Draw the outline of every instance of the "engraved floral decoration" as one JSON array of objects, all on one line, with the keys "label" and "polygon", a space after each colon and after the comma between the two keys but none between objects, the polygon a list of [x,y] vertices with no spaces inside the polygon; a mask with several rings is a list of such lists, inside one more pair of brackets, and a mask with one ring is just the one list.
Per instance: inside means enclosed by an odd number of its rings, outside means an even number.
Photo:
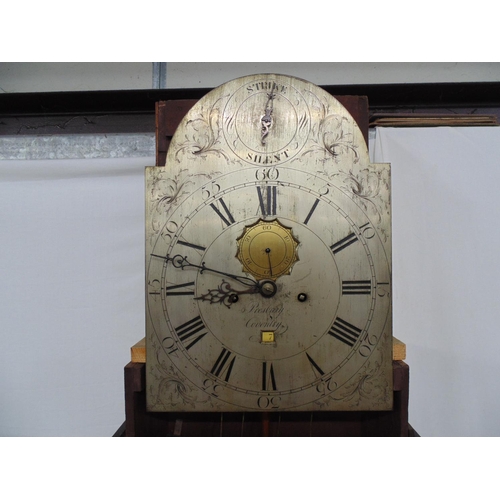
[{"label": "engraved floral decoration", "polygon": [[[194,408],[197,401],[196,396],[198,393],[192,389],[187,387],[176,372],[170,366],[170,373],[165,374],[165,376],[159,379],[154,405],[163,406],[167,401],[169,406],[174,407],[179,404],[183,404],[188,405]],[[194,397],[189,393],[193,392]],[[166,367],[162,367],[166,371]]]},{"label": "engraved floral decoration", "polygon": [[[359,407],[359,405],[368,401],[375,403],[379,401],[383,402],[387,400],[387,396],[389,389],[389,385],[385,380],[381,383],[379,373],[383,367],[383,354],[380,359],[366,364],[356,375],[351,381],[329,395],[328,399],[336,401],[342,401],[347,404],[351,408]],[[318,404],[323,407],[327,402],[321,401]]]},{"label": "engraved floral decoration", "polygon": [[152,169],[150,181],[151,217],[151,226],[152,232],[151,236],[154,237],[161,231],[166,219],[165,218],[169,211],[180,202],[183,197],[192,193],[195,177],[202,177],[210,180],[216,175],[221,174],[218,171],[210,173],[188,174],[188,169],[181,169],[174,177],[170,177],[163,168]]},{"label": "engraved floral decoration", "polygon": [[170,205],[175,203],[181,195],[190,193],[184,190],[191,182],[187,176],[187,169],[180,170],[174,178],[167,177],[165,170],[161,169],[153,169],[151,177],[151,190],[150,195],[156,211],[164,213],[167,205]]},{"label": "engraved floral decoration", "polygon": [[[342,184],[341,189],[353,197],[364,209],[368,213],[374,216],[376,223],[381,223],[383,215],[389,215],[390,211],[390,199],[385,193],[390,192],[390,175],[388,169],[379,169],[372,166],[354,172],[352,168],[347,171],[340,170],[328,177],[331,179],[338,176]],[[381,227],[380,231],[387,237]]]},{"label": "engraved floral decoration", "polygon": [[324,148],[332,157],[335,161],[339,161],[339,157],[342,155],[350,152],[353,156],[353,162],[358,163],[359,159],[359,155],[357,151],[357,147],[353,144],[353,138],[352,133],[346,132],[345,126],[350,124],[350,121],[345,117],[337,115],[328,115],[321,120],[318,127],[318,135],[320,142]]},{"label": "engraved floral decoration", "polygon": [[387,382],[380,383],[380,379],[377,374],[380,370],[382,365],[380,362],[376,362],[370,372],[367,367],[355,377],[351,384],[345,386],[343,393],[331,396],[334,400],[341,399],[346,402],[348,402],[351,408],[358,407],[362,400],[381,401],[385,401],[387,398],[387,394],[389,387]]},{"label": "engraved floral decoration", "polygon": [[156,394],[154,399],[153,406],[163,407],[168,402],[168,407],[174,407],[178,405],[188,405],[194,408],[198,404],[208,402],[210,398],[208,396],[203,400],[199,399],[201,394],[199,390],[187,384],[183,377],[175,370],[173,366],[169,365],[165,362],[161,362],[158,358],[158,363],[156,367],[160,374],[155,373],[151,367],[151,373],[158,381]]},{"label": "engraved floral decoration", "polygon": [[229,162],[231,157],[222,149],[221,144],[222,127],[221,123],[222,119],[222,114],[218,105],[222,98],[214,103],[211,107],[207,109],[201,105],[200,110],[197,116],[188,120],[185,125],[185,130],[184,139],[182,142],[178,139],[179,144],[176,151],[175,156],[176,161],[180,162],[180,155],[185,154],[192,157],[205,159],[210,155],[215,155]]},{"label": "engraved floral decoration", "polygon": [[308,149],[301,156],[310,155],[318,152],[327,153],[321,161],[325,162],[329,159],[339,162],[341,157],[350,154],[353,163],[358,163],[360,158],[357,147],[354,143],[354,136],[349,130],[352,126],[352,121],[346,117],[335,113],[331,113],[328,104],[319,101],[316,95],[313,107],[319,115],[320,119],[316,121],[311,134],[312,141]]},{"label": "engraved floral decoration", "polygon": [[161,230],[165,220],[165,214],[169,212],[172,207],[177,204],[180,198],[190,192],[188,186],[193,183],[187,175],[185,175],[186,169],[180,170],[177,175],[173,177],[169,177],[165,170],[161,168],[151,169],[150,184],[149,183],[151,206],[151,221],[152,237],[158,234]]}]

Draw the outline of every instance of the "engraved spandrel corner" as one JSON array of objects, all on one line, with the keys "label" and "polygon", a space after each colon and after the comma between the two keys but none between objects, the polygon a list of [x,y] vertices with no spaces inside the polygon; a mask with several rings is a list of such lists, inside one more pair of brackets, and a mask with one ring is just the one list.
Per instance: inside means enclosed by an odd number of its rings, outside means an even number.
[{"label": "engraved spandrel corner", "polygon": [[366,408],[375,410],[380,408],[387,409],[392,397],[392,388],[388,381],[387,377],[381,377],[380,375],[385,366],[383,353],[380,352],[378,357],[370,357],[370,359],[363,367],[349,382],[333,392],[317,404],[321,407],[328,403],[328,400],[334,401],[343,405],[347,409],[351,410],[355,409]]},{"label": "engraved spandrel corner", "polygon": [[211,156],[224,160],[228,163],[232,161],[232,156],[226,148],[223,136],[223,114],[222,110],[223,102],[228,96],[217,98],[210,106],[201,106],[194,111],[192,113],[188,120],[183,123],[183,129],[178,131],[174,137],[171,147],[174,151],[173,158],[179,163],[183,157],[193,160],[196,159],[206,159]]},{"label": "engraved spandrel corner", "polygon": [[390,218],[390,169],[388,165],[380,165],[374,164],[358,170],[351,169],[347,171],[340,169],[331,177],[336,177],[340,183],[340,188],[359,204],[379,229],[382,234],[386,233],[388,229],[387,222]]},{"label": "engraved spandrel corner", "polygon": [[165,168],[157,168],[148,170],[146,182],[147,184],[147,211],[146,215],[147,219],[147,223],[146,227],[149,237],[154,238],[160,234],[166,216],[180,201],[187,192],[192,181],[187,174],[187,169],[181,169],[173,178]]},{"label": "engraved spandrel corner", "polygon": [[148,209],[147,217],[149,221],[147,225],[148,234],[154,238],[160,234],[167,216],[178,205],[193,191],[202,184],[211,180],[222,173],[218,170],[201,173],[191,173],[190,169],[186,168],[182,168],[178,170],[176,175],[171,176],[171,172],[163,168],[153,169],[147,181]]},{"label": "engraved spandrel corner", "polygon": [[152,368],[150,375],[154,382],[150,388],[150,392],[149,406],[152,411],[167,409],[171,410],[180,409],[195,409],[201,405],[209,403],[211,398],[196,387],[192,386],[187,379],[178,373],[173,366],[168,366],[164,364],[158,364],[155,372]]}]

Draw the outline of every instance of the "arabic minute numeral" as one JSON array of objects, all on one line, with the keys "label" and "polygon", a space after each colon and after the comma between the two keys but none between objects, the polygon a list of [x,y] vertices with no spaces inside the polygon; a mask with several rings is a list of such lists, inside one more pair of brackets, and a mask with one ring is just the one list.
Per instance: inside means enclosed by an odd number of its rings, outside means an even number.
[{"label": "arabic minute numeral", "polygon": [[279,396],[274,396],[269,395],[265,396],[260,396],[257,401],[257,404],[259,408],[264,410],[269,409],[279,409],[281,401],[281,397]]},{"label": "arabic minute numeral", "polygon": [[271,167],[269,168],[265,168],[257,169],[255,174],[255,178],[260,181],[270,180],[274,181],[278,179],[279,177],[279,171],[277,168]]},{"label": "arabic minute numeral", "polygon": [[390,295],[390,283],[388,282],[379,282],[377,283],[376,292],[377,296],[381,297],[385,297],[389,295]]},{"label": "arabic minute numeral", "polygon": [[216,196],[220,191],[220,185],[214,182],[209,185],[202,188],[202,198],[205,200],[213,196]]}]

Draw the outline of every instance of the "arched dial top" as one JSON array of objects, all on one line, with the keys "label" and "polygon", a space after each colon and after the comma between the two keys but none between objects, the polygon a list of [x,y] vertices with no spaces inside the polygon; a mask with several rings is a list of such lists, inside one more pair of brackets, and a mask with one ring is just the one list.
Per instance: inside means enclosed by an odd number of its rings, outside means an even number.
[{"label": "arched dial top", "polygon": [[207,94],[188,113],[173,136],[165,167],[146,168],[146,288],[147,404],[149,411],[288,411],[383,410],[392,407],[392,365],[390,165],[370,164],[363,136],[354,120],[336,99],[311,83],[288,75],[251,75],[227,83]]}]

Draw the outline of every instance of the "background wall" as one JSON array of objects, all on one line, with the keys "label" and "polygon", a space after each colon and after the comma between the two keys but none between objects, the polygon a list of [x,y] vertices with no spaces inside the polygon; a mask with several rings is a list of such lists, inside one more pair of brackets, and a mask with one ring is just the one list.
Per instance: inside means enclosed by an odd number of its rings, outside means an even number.
[{"label": "background wall", "polygon": [[273,72],[291,75],[311,81],[318,85],[352,84],[361,83],[410,83],[466,81],[500,81],[500,64],[484,63],[443,63],[421,62],[407,63],[375,62],[367,63],[355,62],[333,63],[313,63],[295,62],[275,63],[271,62],[259,63],[243,63],[239,64],[203,62],[199,63],[167,63],[167,87],[212,87],[234,78],[248,74]]},{"label": "background wall", "polygon": [[497,187],[500,182],[500,127],[439,127],[435,128],[399,128],[379,129],[371,146],[371,155],[376,162],[391,162],[393,210],[393,277],[394,335],[407,344],[407,362],[410,367],[410,422],[422,436],[500,436],[500,388],[497,383],[499,342],[498,320],[500,269],[498,254],[500,246],[500,233],[497,229],[497,219],[500,209]]},{"label": "background wall", "polygon": [[144,231],[144,165],[154,164],[154,158],[122,158],[31,160],[0,161],[0,291],[1,343],[5,347],[0,353],[0,436],[112,436],[124,420],[123,368],[130,360],[130,347],[144,336],[144,246],[142,242]]},{"label": "background wall", "polygon": [[[123,367],[129,359],[130,346],[144,336],[143,263],[143,167],[154,162],[154,136],[79,137],[61,135],[32,137],[0,136],[0,263],[3,278],[0,283],[0,341],[4,347],[0,354],[0,436],[110,436],[124,420]],[[371,135],[371,149],[377,160],[394,163],[394,239],[395,335],[407,343],[410,372],[410,421],[423,436],[500,435],[496,397],[489,392],[496,371],[495,352],[499,349],[495,329],[498,278],[494,252],[497,205],[493,188],[499,181],[496,160],[500,152],[491,146],[500,142],[489,135],[499,129],[474,129],[474,137],[462,136],[457,143],[439,135],[438,129],[427,129],[423,135],[384,131]],[[500,63],[167,63],[163,79],[154,73],[165,69],[149,63],[0,63],[0,89],[5,92],[27,92],[149,88],[156,84],[171,87],[211,87],[244,74],[274,71],[292,74],[318,84],[471,81],[500,81]],[[475,252],[486,240],[487,260]],[[496,157],[482,155],[490,150]],[[418,155],[425,149],[429,156]]]},{"label": "background wall", "polygon": [[[382,62],[332,62],[318,63],[296,62],[261,62],[235,63],[213,62],[175,62],[163,63],[135,62],[76,62],[72,63],[52,62],[12,62],[0,64],[0,92],[34,92],[139,89],[150,88],[159,81],[162,87],[171,88],[207,88],[214,87],[234,78],[248,74],[272,72],[288,74],[309,80],[319,85],[385,83],[465,82],[500,81],[500,63],[476,62],[410,62],[404,63]],[[160,79],[156,78],[158,73],[164,73]]]}]

